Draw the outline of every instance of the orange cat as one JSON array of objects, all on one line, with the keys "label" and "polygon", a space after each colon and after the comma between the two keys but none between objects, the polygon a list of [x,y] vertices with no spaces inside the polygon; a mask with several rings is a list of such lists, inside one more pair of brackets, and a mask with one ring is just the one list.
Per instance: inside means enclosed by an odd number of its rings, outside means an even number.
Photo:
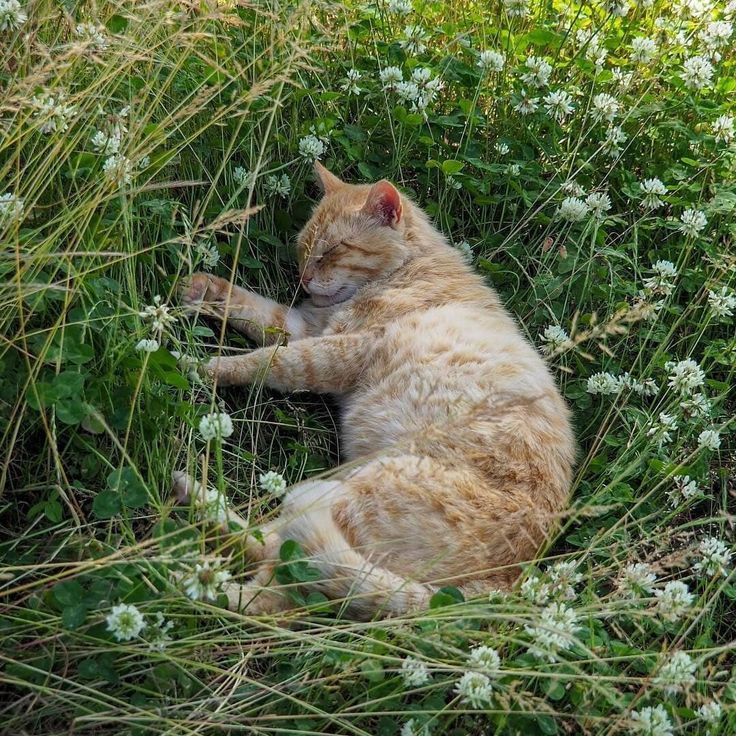
[{"label": "orange cat", "polygon": [[[289,600],[270,584],[281,543],[289,538],[299,542],[323,577],[312,585],[332,599],[348,599],[353,615],[397,614],[426,606],[434,590],[444,585],[456,585],[468,596],[510,586],[519,573],[518,562],[532,559],[567,504],[575,451],[569,412],[539,354],[524,338],[496,295],[430,223],[426,215],[386,180],[370,185],[348,185],[317,164],[325,195],[298,238],[302,285],[310,297],[297,308],[286,307],[208,274],[197,274],[182,290],[185,304],[206,305],[254,340],[279,343],[241,356],[212,359],[206,369],[218,385],[241,385],[259,381],[279,391],[308,390],[336,395],[342,410],[342,444],[346,461],[330,478],[305,481],[287,491],[280,517],[261,528],[266,544],[250,539],[247,551],[262,563],[252,582],[228,589],[231,605],[255,613],[288,609]],[[200,487],[180,474],[180,493]]]}]

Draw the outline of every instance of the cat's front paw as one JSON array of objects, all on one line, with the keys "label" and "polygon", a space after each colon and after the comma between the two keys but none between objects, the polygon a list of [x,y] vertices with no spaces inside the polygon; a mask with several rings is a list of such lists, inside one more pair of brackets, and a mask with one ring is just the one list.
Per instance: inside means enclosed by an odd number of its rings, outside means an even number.
[{"label": "cat's front paw", "polygon": [[234,385],[247,385],[255,382],[263,378],[264,374],[268,371],[272,354],[272,350],[267,354],[261,349],[245,354],[236,356],[216,357],[205,363],[200,370],[200,375],[221,386]]},{"label": "cat's front paw", "polygon": [[180,300],[184,306],[198,306],[205,302],[213,302],[219,300],[222,289],[220,282],[224,280],[210,274],[200,272],[195,274],[181,282],[178,290]]}]

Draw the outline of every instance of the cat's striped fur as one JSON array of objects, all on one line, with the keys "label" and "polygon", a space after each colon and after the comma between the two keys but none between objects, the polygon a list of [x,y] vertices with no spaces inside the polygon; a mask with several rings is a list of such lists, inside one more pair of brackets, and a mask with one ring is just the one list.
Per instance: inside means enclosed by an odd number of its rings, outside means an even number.
[{"label": "cat's striped fur", "polygon": [[[263,563],[253,582],[230,589],[232,603],[258,613],[288,607],[288,600],[270,586],[274,561],[284,539],[298,540],[324,577],[313,585],[331,598],[350,598],[354,615],[397,614],[426,605],[436,587],[455,584],[469,596],[510,585],[519,573],[518,563],[533,557],[567,504],[575,451],[569,413],[539,353],[528,344],[496,295],[430,223],[424,212],[385,181],[372,185],[348,185],[317,164],[325,194],[299,238],[302,283],[311,298],[292,309],[205,274],[196,274],[184,289],[185,303],[207,305],[255,340],[277,343],[238,357],[213,358],[207,369],[217,384],[246,384],[258,380],[279,391],[306,390],[334,394],[340,403],[345,464],[327,479],[308,480],[288,490],[280,517],[263,527],[266,543],[251,542],[247,548]],[[269,326],[285,331],[288,341],[280,338]]]}]

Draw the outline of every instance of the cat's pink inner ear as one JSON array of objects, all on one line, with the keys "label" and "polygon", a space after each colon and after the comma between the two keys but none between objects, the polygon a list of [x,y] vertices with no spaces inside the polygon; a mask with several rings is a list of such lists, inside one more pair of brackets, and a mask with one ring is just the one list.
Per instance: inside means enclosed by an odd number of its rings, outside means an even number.
[{"label": "cat's pink inner ear", "polygon": [[333,174],[322,165],[319,161],[315,161],[314,169],[325,195],[330,194],[345,183],[341,179]]},{"label": "cat's pink inner ear", "polygon": [[400,195],[398,191],[391,183],[386,180],[382,180],[373,185],[370,191],[366,202],[363,208],[363,211],[378,220],[383,224],[395,228],[400,221],[402,214],[402,207]]}]

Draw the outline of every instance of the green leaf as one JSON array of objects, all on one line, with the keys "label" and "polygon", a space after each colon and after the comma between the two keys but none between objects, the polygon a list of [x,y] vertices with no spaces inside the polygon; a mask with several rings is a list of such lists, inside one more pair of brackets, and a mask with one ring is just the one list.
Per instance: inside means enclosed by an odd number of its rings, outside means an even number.
[{"label": "green leaf", "polygon": [[125,466],[117,469],[108,475],[107,482],[109,490],[119,493],[121,501],[126,507],[133,508],[139,508],[146,505],[148,501],[148,493],[146,488],[133,468]]},{"label": "green leaf", "polygon": [[120,514],[122,507],[120,496],[117,492],[109,490],[104,490],[97,494],[93,502],[93,511],[98,518],[103,519],[108,519]]},{"label": "green leaf", "polygon": [[73,580],[69,580],[60,582],[53,587],[52,592],[55,599],[60,606],[65,607],[77,604],[85,592],[79,581]]},{"label": "green leaf", "polygon": [[87,608],[82,604],[79,604],[65,607],[62,613],[62,622],[65,627],[69,629],[75,629],[82,625],[86,619],[87,613]]},{"label": "green leaf", "polygon": [[558,733],[557,723],[553,717],[545,714],[538,714],[535,718],[541,733],[549,736],[553,736]]},{"label": "green leaf", "polygon": [[442,162],[441,166],[443,171],[447,175],[454,175],[460,172],[464,167],[465,163],[454,159],[449,159]]},{"label": "green leaf", "polygon": [[295,540],[288,539],[280,546],[279,557],[283,562],[287,562],[303,558],[304,554],[300,545]]},{"label": "green leaf", "polygon": [[83,390],[85,378],[83,374],[75,371],[64,371],[54,377],[53,384],[58,398],[75,397],[80,397]]},{"label": "green leaf", "polygon": [[430,601],[430,609],[434,609],[458,604],[464,602],[464,597],[460,591],[460,590],[452,586],[448,586],[442,588],[433,595]]},{"label": "green leaf", "polygon": [[87,416],[87,405],[81,401],[77,397],[73,397],[66,400],[60,401],[56,403],[56,417],[62,422],[69,425],[77,425]]}]

